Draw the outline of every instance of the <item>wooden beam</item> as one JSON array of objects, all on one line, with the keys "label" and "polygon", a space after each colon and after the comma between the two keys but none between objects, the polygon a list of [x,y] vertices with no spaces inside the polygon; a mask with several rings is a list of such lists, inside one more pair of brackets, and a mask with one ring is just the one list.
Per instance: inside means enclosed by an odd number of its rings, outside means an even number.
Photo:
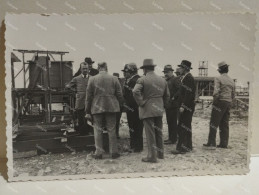
[{"label": "wooden beam", "polygon": [[[25,152],[35,150],[39,150],[49,152],[56,150],[60,150],[62,152],[65,150],[69,151],[80,149],[84,149],[90,146],[94,146],[94,136],[92,135],[89,135],[85,136],[78,136],[68,137],[66,142],[62,142],[61,137],[59,138],[33,140],[19,141],[13,141],[13,148],[14,152],[18,153],[19,152]],[[108,134],[104,132],[103,139],[103,146],[105,151],[108,151],[109,145]]]},{"label": "wooden beam", "polygon": [[62,51],[55,51],[41,50],[30,50],[18,49],[14,49],[14,51],[17,51],[23,53],[32,53],[45,54],[49,53],[50,54],[59,54],[57,55],[64,54],[68,53],[70,52]]},{"label": "wooden beam", "polygon": [[24,88],[26,88],[26,84],[25,71],[25,59],[24,52],[22,52],[22,56],[23,68],[23,76],[24,84]]}]

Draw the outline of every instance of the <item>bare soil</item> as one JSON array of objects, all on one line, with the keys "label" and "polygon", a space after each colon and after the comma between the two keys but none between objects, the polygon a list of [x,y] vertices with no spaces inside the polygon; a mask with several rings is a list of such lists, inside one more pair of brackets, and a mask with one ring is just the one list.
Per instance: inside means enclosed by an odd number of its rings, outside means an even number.
[{"label": "bare soil", "polygon": [[[201,105],[197,104],[192,123],[193,135],[193,151],[187,154],[181,155],[174,155],[169,152],[175,149],[176,145],[164,145],[165,153],[165,159],[161,160],[154,164],[145,163],[141,162],[141,158],[146,156],[147,152],[145,134],[144,135],[144,151],[140,153],[128,153],[126,151],[129,146],[129,133],[124,112],[122,116],[120,131],[119,148],[121,154],[120,158],[113,160],[112,161],[107,153],[102,160],[94,160],[87,151],[77,153],[51,154],[36,156],[28,158],[14,159],[15,176],[43,176],[47,175],[56,176],[61,175],[94,174],[134,173],[135,172],[173,172],[184,171],[186,174],[202,170],[214,174],[222,174],[229,170],[234,170],[237,174],[239,170],[246,170],[248,166],[247,164],[248,138],[248,116],[242,112],[232,110],[230,122],[230,132],[229,149],[206,150],[202,147],[203,143],[206,143],[208,137],[211,106],[201,109]],[[163,118],[163,134],[165,140],[168,136],[166,120],[165,115]],[[217,142],[219,142],[219,135],[217,135]]]}]

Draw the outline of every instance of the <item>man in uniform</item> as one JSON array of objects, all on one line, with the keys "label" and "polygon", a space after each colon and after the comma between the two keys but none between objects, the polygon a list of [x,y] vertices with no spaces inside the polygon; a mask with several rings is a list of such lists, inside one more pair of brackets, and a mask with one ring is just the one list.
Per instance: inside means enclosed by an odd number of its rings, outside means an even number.
[{"label": "man in uniform", "polygon": [[108,74],[108,70],[106,62],[98,63],[99,74],[90,78],[87,88],[86,109],[86,113],[85,117],[90,120],[92,114],[94,126],[94,133],[96,150],[94,156],[97,159],[102,159],[103,150],[103,132],[104,128],[108,130],[109,144],[109,148],[111,156],[114,159],[120,156],[118,152],[116,133],[116,113],[120,111],[123,103],[123,99],[122,90],[119,82],[117,78],[113,76]]},{"label": "man in uniform", "polygon": [[124,108],[126,110],[129,129],[130,137],[130,147],[132,152],[141,152],[143,149],[143,124],[139,117],[139,112],[138,105],[135,100],[133,96],[132,90],[133,90],[135,86],[137,81],[140,77],[138,74],[138,70],[136,64],[134,63],[128,63],[130,64],[126,64],[123,70],[126,81],[124,85],[124,97],[125,101]]},{"label": "man in uniform", "polygon": [[168,140],[165,140],[164,143],[167,144],[176,144],[177,140],[177,121],[178,117],[179,101],[180,86],[181,86],[179,79],[173,75],[173,70],[171,65],[165,65],[164,68],[163,73],[164,71],[165,78],[167,82],[170,94],[170,99],[168,107],[166,109],[166,116],[168,127]]},{"label": "man in uniform", "polygon": [[181,77],[180,104],[179,112],[180,112],[178,127],[179,139],[177,145],[177,151],[172,151],[173,154],[184,154],[184,153],[192,151],[192,119],[195,108],[195,89],[196,91],[194,79],[191,73],[190,74],[191,66],[191,62],[187,61],[188,60],[183,60],[179,66],[178,64],[180,74],[182,75]]},{"label": "man in uniform", "polygon": [[85,116],[85,106],[86,90],[88,83],[89,78],[88,71],[88,64],[84,62],[83,61],[80,65],[80,68],[81,74],[73,78],[66,86],[66,88],[75,88],[76,90],[76,95],[75,110],[76,121],[75,130],[79,131],[80,134],[88,134],[92,128],[88,125],[86,120],[84,116]]},{"label": "man in uniform", "polygon": [[162,134],[162,119],[164,108],[168,103],[170,96],[168,87],[166,81],[161,77],[155,74],[154,70],[155,66],[152,59],[145,59],[140,69],[143,69],[144,76],[138,79],[136,84],[133,90],[133,95],[136,101],[139,106],[139,115],[143,122],[145,129],[147,139],[148,153],[147,157],[142,159],[143,162],[149,162],[153,163],[157,162],[157,158],[163,159],[164,157],[163,141]]},{"label": "man in uniform", "polygon": [[213,103],[210,123],[210,127],[209,136],[207,144],[203,144],[205,148],[211,149],[215,149],[216,147],[216,137],[217,129],[219,126],[220,132],[220,142],[218,146],[217,144],[217,147],[222,148],[227,148],[228,146],[229,134],[229,121],[231,105],[235,96],[235,85],[233,79],[232,79],[228,76],[229,66],[224,62],[220,62],[218,65],[218,71],[220,74],[220,76],[215,78],[214,84]]}]

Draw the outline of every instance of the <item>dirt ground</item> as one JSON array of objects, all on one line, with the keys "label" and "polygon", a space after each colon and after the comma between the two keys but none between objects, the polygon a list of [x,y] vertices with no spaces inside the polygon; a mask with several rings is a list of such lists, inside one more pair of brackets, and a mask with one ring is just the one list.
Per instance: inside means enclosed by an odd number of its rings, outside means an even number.
[{"label": "dirt ground", "polygon": [[[165,172],[184,171],[186,174],[195,172],[201,170],[213,173],[222,174],[229,170],[236,170],[236,174],[240,170],[247,170],[248,128],[248,118],[246,113],[240,112],[232,112],[230,122],[230,132],[229,149],[225,149],[207,150],[203,149],[202,144],[207,142],[209,127],[209,123],[211,107],[206,107],[202,110],[200,104],[197,104],[192,123],[193,129],[193,151],[190,153],[182,155],[174,155],[170,153],[177,146],[173,145],[164,145],[165,153],[165,159],[157,161],[159,163],[145,163],[141,162],[141,158],[146,156],[147,152],[145,134],[144,135],[144,151],[140,153],[129,153],[124,151],[129,147],[129,136],[126,118],[125,114],[123,114],[121,122],[119,146],[121,157],[112,161],[107,153],[102,160],[96,160],[91,157],[88,152],[69,153],[59,154],[50,154],[32,157],[28,158],[14,159],[14,164],[15,176],[42,176],[49,175],[54,176],[61,175],[94,174],[103,174],[145,172]],[[167,139],[168,134],[167,129],[166,119],[164,115],[163,120],[163,133],[164,139]],[[217,134],[217,144],[219,141],[219,137]]]}]

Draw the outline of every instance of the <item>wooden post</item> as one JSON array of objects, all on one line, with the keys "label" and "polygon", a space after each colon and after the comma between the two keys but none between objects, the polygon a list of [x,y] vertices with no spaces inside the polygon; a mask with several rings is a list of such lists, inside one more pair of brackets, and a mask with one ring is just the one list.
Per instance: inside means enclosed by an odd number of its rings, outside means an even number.
[{"label": "wooden post", "polygon": [[44,106],[45,118],[45,122],[50,122],[49,114],[48,105],[48,91],[45,91],[44,98]]},{"label": "wooden post", "polygon": [[47,106],[46,106],[48,111],[47,114],[47,122],[50,122],[51,120],[51,96],[50,92],[51,94],[50,86],[51,88],[50,83],[50,79],[49,64],[49,55],[47,50],[46,64],[47,70],[47,98],[46,96],[47,100]]},{"label": "wooden post", "polygon": [[24,88],[26,88],[26,84],[25,71],[25,59],[24,52],[22,52],[23,66],[23,74],[24,84]]},{"label": "wooden post", "polygon": [[62,65],[63,61],[63,54],[59,55],[61,56],[60,67],[60,83],[61,87],[60,85],[61,89],[63,89],[63,69]]},{"label": "wooden post", "polygon": [[11,69],[12,83],[12,88],[15,88],[15,84],[14,73],[14,63],[12,59],[11,62]]},{"label": "wooden post", "polygon": [[209,82],[209,91],[208,96],[210,94],[211,88],[210,84],[211,84],[209,80],[208,84]]}]

